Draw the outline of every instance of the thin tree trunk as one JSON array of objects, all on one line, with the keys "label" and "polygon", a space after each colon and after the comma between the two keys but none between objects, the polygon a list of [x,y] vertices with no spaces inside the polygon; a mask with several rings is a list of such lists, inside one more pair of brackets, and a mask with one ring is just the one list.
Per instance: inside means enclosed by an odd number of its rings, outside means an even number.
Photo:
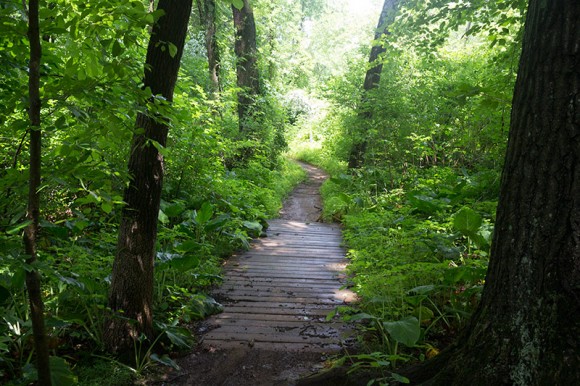
[{"label": "thin tree trunk", "polygon": [[[27,218],[31,223],[26,228],[24,234],[24,240],[25,251],[28,256],[27,264],[32,265],[37,261],[37,255],[36,242],[38,231],[40,208],[39,192],[41,173],[41,130],[40,67],[40,63],[42,54],[41,47],[39,25],[39,0],[30,0],[28,8],[28,35],[30,46],[29,75],[29,94],[30,104],[29,108],[30,132],[29,194],[28,201]],[[44,322],[44,306],[41,293],[41,282],[39,273],[34,268],[26,271],[26,282],[31,312],[31,317],[37,361],[38,381],[40,385],[50,385],[51,383],[48,345]]]},{"label": "thin tree trunk", "polygon": [[[128,169],[132,178],[124,194],[126,205],[123,210],[109,296],[109,305],[112,311],[121,315],[108,320],[104,336],[107,347],[113,351],[131,349],[134,340],[142,334],[152,337],[153,333],[152,320],[153,271],[157,230],[157,223],[164,171],[163,157],[154,144],[165,147],[168,133],[167,119],[155,111],[138,114],[136,122],[137,132],[133,137]],[[162,96],[169,105],[172,101],[192,7],[192,0],[160,0],[157,8],[166,11],[154,26],[148,47],[145,67],[144,88],[150,88],[153,96],[148,102],[152,107],[154,98]],[[178,49],[174,52],[169,43]]]},{"label": "thin tree trunk", "polygon": [[409,373],[415,382],[443,385],[580,385],[580,274],[580,4],[577,0],[531,0],[528,11],[521,60],[514,93],[508,149],[502,179],[497,218],[486,285],[478,308],[460,340],[438,360]]},{"label": "thin tree trunk", "polygon": [[[369,62],[370,67],[366,73],[363,85],[363,99],[361,105],[362,110],[359,115],[362,119],[367,120],[371,118],[372,114],[365,104],[367,92],[378,87],[380,80],[383,67],[382,61],[378,60],[381,54],[387,51],[381,41],[382,37],[388,34],[388,27],[394,20],[399,0],[385,0],[383,6],[374,36],[375,43],[370,51]],[[367,142],[366,133],[355,133],[355,138],[353,138],[353,145],[349,156],[348,167],[352,169],[361,167],[363,159],[367,146]]]},{"label": "thin tree trunk", "polygon": [[234,25],[236,30],[235,39],[235,53],[237,60],[236,66],[237,80],[237,85],[241,90],[238,94],[238,110],[239,126],[240,132],[247,131],[254,106],[255,97],[260,94],[259,74],[257,64],[256,30],[253,12],[248,0],[243,0],[244,5],[240,10],[232,5]]},{"label": "thin tree trunk", "polygon": [[204,14],[205,19],[204,20],[206,31],[205,41],[208,60],[210,85],[210,95],[215,98],[216,95],[221,91],[220,80],[220,54],[216,36],[217,30],[216,19],[217,13],[215,0],[203,0]]}]

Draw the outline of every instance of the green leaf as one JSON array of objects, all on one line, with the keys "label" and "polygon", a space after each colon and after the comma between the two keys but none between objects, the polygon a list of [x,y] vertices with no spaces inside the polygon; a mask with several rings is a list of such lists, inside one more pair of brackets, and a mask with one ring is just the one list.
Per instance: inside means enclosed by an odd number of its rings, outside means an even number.
[{"label": "green leaf", "polygon": [[202,249],[203,245],[196,241],[192,239],[191,240],[187,240],[180,244],[176,246],[175,245],[175,250],[182,253],[199,251]]},{"label": "green leaf", "polygon": [[14,227],[9,229],[6,233],[10,235],[13,235],[18,233],[23,229],[32,223],[32,220],[27,220],[23,222],[19,224],[18,224]]},{"label": "green leaf", "polygon": [[169,218],[160,208],[158,215],[158,220],[163,224],[167,224],[169,222]]},{"label": "green leaf", "polygon": [[78,381],[77,377],[73,374],[67,362],[63,358],[51,356],[50,361],[51,383],[54,385],[65,386],[72,385],[76,385]]},{"label": "green leaf", "polygon": [[467,207],[463,207],[454,215],[453,220],[453,227],[465,235],[468,233],[475,233],[480,227],[482,223],[482,217],[478,213],[471,209]]},{"label": "green leaf", "polygon": [[170,42],[168,43],[169,53],[172,58],[173,58],[177,55],[178,51],[178,49],[176,45]]},{"label": "green leaf", "polygon": [[407,378],[403,376],[396,373],[391,373],[392,378],[396,381],[405,384],[409,384],[410,382],[411,381]]},{"label": "green leaf", "polygon": [[151,354],[150,359],[154,361],[169,367],[171,367],[177,370],[180,370],[180,368],[175,361],[174,361],[165,354],[160,357],[156,354],[155,353]]},{"label": "green leaf", "polygon": [[165,157],[168,156],[169,152],[169,150],[158,142],[154,140],[150,140],[150,141],[160,154]]},{"label": "green leaf", "polygon": [[191,333],[186,329],[182,328],[172,327],[170,331],[169,328],[165,330],[165,333],[172,343],[177,346],[183,349],[187,349],[191,348],[193,341],[193,337]]},{"label": "green leaf", "polygon": [[14,289],[20,289],[24,287],[24,285],[26,274],[25,270],[23,268],[19,268],[13,275],[11,279],[11,287]]},{"label": "green leaf", "polygon": [[420,325],[419,320],[415,317],[410,316],[402,319],[398,321],[390,322],[382,322],[385,329],[391,336],[394,339],[398,342],[403,344],[409,347],[414,347],[420,337]]},{"label": "green leaf", "polygon": [[244,221],[242,224],[246,229],[254,231],[259,232],[263,229],[262,225],[259,222],[255,221]]},{"label": "green leaf", "polygon": [[198,224],[203,225],[207,223],[212,217],[214,212],[214,208],[210,203],[206,202],[204,202],[201,207],[197,212],[196,220]]},{"label": "green leaf", "polygon": [[104,201],[101,205],[101,209],[107,214],[109,214],[112,212],[113,208],[113,206],[111,202]]},{"label": "green leaf", "polygon": [[244,5],[243,0],[230,0],[233,6],[240,10],[242,9]]},{"label": "green leaf", "polygon": [[158,253],[157,256],[162,260],[156,264],[159,269],[165,269],[172,268],[177,270],[182,273],[187,271],[198,266],[200,261],[198,256],[192,255],[190,254],[184,255],[164,253]]},{"label": "green leaf", "polygon": [[180,202],[176,202],[166,206],[164,209],[165,214],[169,217],[175,217],[181,214],[185,209],[185,208],[184,204]]},{"label": "green leaf", "polygon": [[112,54],[114,57],[118,57],[119,56],[123,53],[124,49],[122,45],[118,42],[120,41],[115,40],[112,47]]},{"label": "green leaf", "polygon": [[365,313],[360,313],[350,316],[345,316],[345,321],[350,322],[352,322],[360,320],[371,320],[376,319],[376,317],[372,315]]}]

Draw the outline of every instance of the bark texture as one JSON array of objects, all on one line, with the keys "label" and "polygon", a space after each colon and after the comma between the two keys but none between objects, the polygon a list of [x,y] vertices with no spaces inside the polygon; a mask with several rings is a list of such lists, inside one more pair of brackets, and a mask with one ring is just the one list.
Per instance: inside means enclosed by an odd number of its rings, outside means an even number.
[{"label": "bark texture", "polygon": [[[388,27],[394,20],[398,6],[399,0],[385,0],[383,6],[375,32],[374,43],[369,58],[369,63],[370,67],[366,73],[363,85],[363,96],[361,117],[365,119],[370,119],[372,115],[370,111],[366,110],[365,101],[367,92],[378,87],[380,80],[383,67],[383,63],[379,60],[379,56],[387,51],[381,41],[382,37],[388,34]],[[353,139],[353,145],[349,157],[348,167],[352,169],[361,167],[366,149],[367,145],[367,140],[364,133],[354,133],[363,138]]]},{"label": "bark texture", "polygon": [[255,97],[260,94],[259,74],[257,64],[256,30],[253,12],[248,0],[243,0],[244,6],[240,9],[232,6],[235,31],[235,45],[234,49],[237,60],[236,64],[237,86],[241,89],[238,93],[238,110],[239,126],[240,132],[248,131],[248,122],[251,118]]},{"label": "bark texture", "polygon": [[[134,341],[142,333],[152,338],[152,310],[153,276],[157,224],[164,170],[162,155],[152,143],[153,141],[164,147],[167,139],[168,129],[166,118],[154,111],[138,115],[136,122],[137,131],[133,138],[128,168],[131,180],[124,193],[125,206],[123,210],[109,296],[109,306],[115,314],[107,323],[104,335],[107,346],[111,351],[131,349]],[[192,0],[173,1],[169,0],[159,0],[158,9],[162,9],[166,12],[154,25],[148,47],[145,68],[144,87],[150,88],[154,98],[162,97],[167,103],[171,103],[176,82],[192,7]],[[177,49],[173,56],[168,42],[172,43]]]},{"label": "bark texture", "polygon": [[[32,265],[37,261],[37,247],[36,242],[38,233],[40,209],[39,190],[41,178],[41,131],[40,64],[42,54],[41,47],[39,25],[39,0],[30,0],[28,6],[28,36],[30,47],[29,74],[29,96],[30,144],[29,187],[27,218],[31,223],[26,228],[23,237],[25,252],[28,256],[27,264]],[[41,293],[41,280],[36,268],[26,272],[26,283],[29,300],[34,341],[37,361],[38,381],[40,385],[51,385],[48,343],[45,330],[44,317],[44,306]]]},{"label": "bark texture", "polygon": [[481,302],[464,335],[451,350],[435,362],[439,367],[428,364],[412,381],[443,385],[565,385],[580,384],[580,260],[580,3],[576,0],[531,0],[526,23],[522,55],[514,94],[509,142],[502,178],[499,206],[489,269]]},{"label": "bark texture", "polygon": [[220,80],[220,69],[221,65],[220,60],[220,54],[216,35],[217,31],[216,18],[217,17],[215,0],[197,0],[197,4],[201,22],[205,25],[205,42],[209,69],[210,91],[210,95],[214,97],[218,93],[221,91]]}]

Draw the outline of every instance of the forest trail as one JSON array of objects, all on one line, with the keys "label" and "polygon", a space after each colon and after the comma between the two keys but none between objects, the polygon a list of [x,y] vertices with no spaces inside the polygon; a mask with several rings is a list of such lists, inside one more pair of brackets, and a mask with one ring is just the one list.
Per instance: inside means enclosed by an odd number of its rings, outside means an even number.
[{"label": "forest trail", "polygon": [[309,174],[308,180],[298,186],[286,201],[278,219],[269,221],[268,236],[255,241],[250,251],[234,256],[225,263],[224,284],[213,294],[225,307],[224,312],[209,319],[204,326],[203,344],[195,353],[181,361],[182,372],[173,378],[181,385],[292,385],[300,377],[319,370],[327,355],[340,352],[349,331],[339,320],[326,321],[326,315],[338,306],[354,301],[355,293],[343,289],[346,263],[345,253],[341,245],[341,231],[338,225],[314,222],[320,218],[321,208],[319,189],[326,176],[318,169],[306,164],[301,164]]}]

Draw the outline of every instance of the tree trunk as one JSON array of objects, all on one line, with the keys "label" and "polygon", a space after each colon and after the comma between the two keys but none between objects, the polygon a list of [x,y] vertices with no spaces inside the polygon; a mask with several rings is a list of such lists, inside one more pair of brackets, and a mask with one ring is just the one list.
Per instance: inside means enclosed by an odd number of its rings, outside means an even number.
[{"label": "tree trunk", "polygon": [[[105,333],[106,346],[113,352],[132,348],[133,341],[143,334],[152,337],[152,317],[153,273],[158,216],[164,170],[162,154],[157,150],[157,144],[164,147],[166,143],[168,131],[167,120],[154,110],[138,114],[136,122],[137,131],[132,141],[128,170],[132,178],[124,194],[126,205],[123,210],[109,296],[109,305],[112,311],[116,313],[107,323]],[[157,8],[166,11],[153,28],[147,51],[144,80],[144,88],[150,88],[153,96],[149,101],[149,106],[153,105],[153,98],[163,97],[167,103],[171,103],[176,82],[192,7],[192,0],[175,1],[167,0],[160,0]]]},{"label": "tree trunk", "polygon": [[576,0],[530,0],[519,70],[514,93],[509,141],[501,185],[500,198],[489,269],[481,302],[460,340],[437,361],[439,372],[430,362],[416,372],[408,372],[415,382],[443,385],[567,385],[580,384],[580,230],[580,2]]},{"label": "tree trunk", "polygon": [[[383,67],[382,61],[378,60],[380,55],[386,51],[380,39],[384,36],[388,34],[388,27],[394,20],[399,0],[385,0],[383,6],[379,19],[375,33],[374,42],[369,58],[369,63],[370,67],[366,73],[363,85],[363,98],[361,106],[362,111],[359,115],[362,119],[367,120],[371,118],[372,114],[365,105],[366,93],[371,90],[377,88],[379,84]],[[353,143],[349,157],[348,168],[352,169],[361,167],[364,155],[367,145],[367,140],[364,133],[354,133],[363,138],[353,138]]]},{"label": "tree trunk", "polygon": [[[29,109],[30,131],[29,195],[28,199],[27,218],[31,223],[25,229],[23,241],[24,241],[25,253],[29,256],[26,263],[33,266],[37,260],[36,240],[38,232],[40,208],[39,191],[41,176],[41,120],[40,75],[41,47],[39,25],[39,0],[30,0],[28,10],[28,35],[30,47],[29,74],[29,96],[30,104]],[[44,306],[41,294],[41,282],[39,273],[34,268],[26,271],[26,284],[29,297],[33,335],[37,360],[38,381],[39,385],[51,385],[48,343],[45,330],[44,319]]]},{"label": "tree trunk", "polygon": [[198,0],[198,7],[199,9],[201,22],[205,25],[205,41],[208,60],[210,87],[210,96],[215,97],[221,91],[220,78],[220,54],[216,36],[217,30],[216,21],[217,13],[215,0]]},{"label": "tree trunk", "polygon": [[259,74],[257,64],[256,30],[253,12],[248,0],[244,0],[242,9],[238,9],[232,5],[234,25],[236,30],[235,41],[235,53],[237,60],[236,64],[237,86],[242,90],[238,92],[238,110],[239,126],[240,132],[247,131],[249,121],[251,120],[255,97],[260,94]]}]

